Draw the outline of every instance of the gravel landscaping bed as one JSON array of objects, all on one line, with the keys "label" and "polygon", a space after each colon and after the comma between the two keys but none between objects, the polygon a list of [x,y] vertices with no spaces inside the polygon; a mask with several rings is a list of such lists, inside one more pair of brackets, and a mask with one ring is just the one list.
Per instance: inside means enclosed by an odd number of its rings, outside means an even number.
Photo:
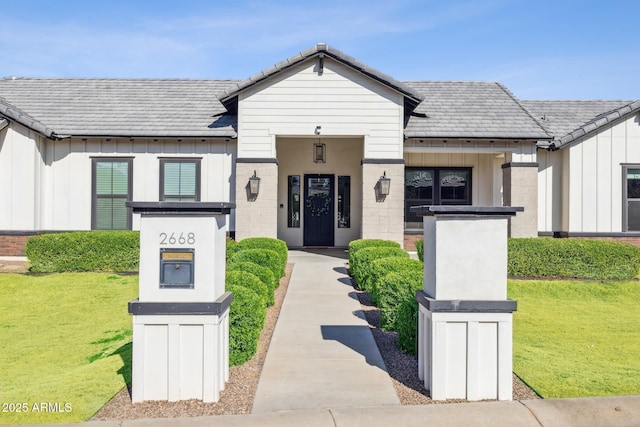
[{"label": "gravel landscaping bed", "polygon": [[[142,418],[164,418],[190,416],[250,414],[260,374],[264,362],[271,338],[289,282],[293,265],[288,264],[285,276],[276,290],[275,304],[268,309],[264,330],[261,335],[257,355],[244,365],[230,368],[230,378],[217,403],[203,403],[197,400],[174,402],[147,402],[131,404],[130,391],[125,387],[92,418],[96,420],[118,420]],[[405,354],[398,350],[395,343],[396,333],[382,330],[379,326],[379,310],[372,304],[368,293],[354,289],[386,365],[402,405],[417,405],[439,403],[461,402],[454,400],[435,402],[430,399],[417,375],[417,357]],[[514,375],[514,400],[535,399],[537,395]]]}]

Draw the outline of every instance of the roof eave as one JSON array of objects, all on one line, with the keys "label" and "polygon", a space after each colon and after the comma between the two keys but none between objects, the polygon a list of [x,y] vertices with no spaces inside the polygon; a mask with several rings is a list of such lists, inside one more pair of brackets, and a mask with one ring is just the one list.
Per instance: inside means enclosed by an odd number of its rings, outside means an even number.
[{"label": "roof eave", "polygon": [[149,139],[237,139],[237,132],[233,131],[210,133],[212,132],[160,132],[156,133],[140,131],[112,132],[99,132],[86,130],[82,131],[68,132],[66,135],[55,135],[59,138],[81,138],[85,139],[94,138],[100,138],[104,139],[111,138],[115,139],[119,138],[124,139],[144,138]]},{"label": "roof eave", "polygon": [[468,135],[446,134],[426,134],[418,132],[405,132],[404,135],[405,139],[420,139],[441,140],[445,139],[458,140],[487,141],[514,141],[525,142],[527,141],[535,143],[542,141],[550,141],[553,139],[549,136],[535,135],[505,135],[501,136],[489,135],[474,135],[472,136]]},{"label": "roof eave", "polygon": [[639,100],[612,111],[607,115],[586,124],[564,136],[554,139],[553,145],[554,149],[560,149],[574,141],[595,132],[604,126],[608,125],[628,115],[637,113],[640,109],[640,100]]},{"label": "roof eave", "polygon": [[27,113],[2,99],[0,99],[0,114],[8,119],[12,120],[50,139],[56,139],[57,136],[54,130],[32,117]]}]

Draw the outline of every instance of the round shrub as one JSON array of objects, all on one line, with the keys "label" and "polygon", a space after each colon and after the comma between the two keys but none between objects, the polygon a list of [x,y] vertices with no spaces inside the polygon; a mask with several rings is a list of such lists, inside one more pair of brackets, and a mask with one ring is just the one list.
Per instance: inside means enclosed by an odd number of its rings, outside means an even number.
[{"label": "round shrub", "polygon": [[230,262],[227,266],[227,271],[243,271],[252,274],[260,279],[262,283],[266,286],[268,290],[266,303],[267,307],[274,305],[274,291],[276,287],[276,281],[272,272],[269,268],[260,265],[252,262]]},{"label": "round shrub", "polygon": [[402,351],[408,354],[414,355],[417,354],[418,336],[418,304],[415,298],[410,300],[408,299],[403,301],[398,308],[396,323],[396,327],[398,334],[396,346]]},{"label": "round shrub", "polygon": [[139,249],[140,243],[139,232],[133,231],[87,231],[85,232],[74,232],[46,234],[29,238],[25,247],[26,254],[30,262],[30,270],[35,272],[105,271],[124,272],[139,271]]},{"label": "round shrub", "polygon": [[282,265],[280,255],[275,251],[267,249],[243,249],[245,250],[240,250],[233,254],[229,262],[231,263],[244,262],[252,262],[270,269],[277,281],[284,276],[284,265]]},{"label": "round shrub", "polygon": [[411,277],[419,277],[422,281],[424,267],[421,261],[402,256],[400,257],[394,257],[382,258],[374,260],[370,263],[370,267],[368,275],[364,278],[365,286],[369,290],[373,302],[377,304],[379,295],[381,279],[385,277],[389,272],[394,272],[411,274]]},{"label": "round shrub", "polygon": [[286,243],[283,241],[278,239],[262,237],[252,237],[250,238],[245,238],[237,243],[237,250],[256,249],[267,249],[272,250],[278,253],[283,267],[283,272],[287,262],[288,256],[288,249]]},{"label": "round shrub", "polygon": [[394,241],[378,239],[358,239],[350,242],[348,246],[349,262],[350,269],[352,266],[352,257],[355,253],[361,249],[369,247],[393,247],[400,248],[400,244]]},{"label": "round shrub", "polygon": [[352,261],[350,261],[350,266],[351,274],[360,288],[367,291],[371,290],[364,287],[366,286],[365,277],[370,274],[371,266],[371,262],[376,259],[391,257],[402,257],[409,258],[409,254],[398,247],[379,247],[374,246],[360,249],[352,256]]},{"label": "round shrub", "polygon": [[267,307],[267,303],[269,299],[268,295],[269,293],[268,287],[255,275],[245,271],[237,270],[228,270],[226,273],[225,285],[234,285],[244,287],[256,293],[262,302],[263,307]]},{"label": "round shrub", "polygon": [[408,301],[415,301],[416,291],[423,289],[423,277],[421,273],[415,270],[390,272],[379,280],[378,300],[377,305],[380,310],[380,317],[381,327],[388,330],[397,331],[401,326],[399,323],[399,313],[400,307]]},{"label": "round shrub", "polygon": [[630,244],[600,240],[581,239],[529,238],[511,238],[508,242],[508,273],[513,276],[540,277],[565,277],[587,279],[610,280],[625,280],[634,278],[638,275],[640,264],[640,249]]},{"label": "round shrub", "polygon": [[264,325],[266,313],[263,302],[257,293],[252,290],[245,287],[234,284],[227,284],[227,291],[233,292],[233,300],[230,306],[229,313],[229,360],[231,366],[241,365],[252,358],[256,353],[261,332]]}]

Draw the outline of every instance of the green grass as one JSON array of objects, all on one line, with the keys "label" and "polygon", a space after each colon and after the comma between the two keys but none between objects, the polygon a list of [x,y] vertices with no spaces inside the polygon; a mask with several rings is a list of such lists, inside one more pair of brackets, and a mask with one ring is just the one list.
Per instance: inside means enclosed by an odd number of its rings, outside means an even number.
[{"label": "green grass", "polygon": [[[101,273],[67,273],[37,276],[13,274],[0,274],[0,391],[0,424],[75,422],[87,420],[127,383],[131,383],[131,318],[127,311],[127,302],[138,296],[138,277]],[[26,413],[1,412],[10,408],[5,405],[25,403]],[[42,408],[41,403],[46,403],[45,409],[54,411],[34,411]]]},{"label": "green grass", "polygon": [[509,298],[517,300],[519,309],[514,313],[514,372],[544,398],[577,397],[640,394],[640,310],[637,305],[640,300],[640,282],[529,281],[510,280],[509,285]]}]

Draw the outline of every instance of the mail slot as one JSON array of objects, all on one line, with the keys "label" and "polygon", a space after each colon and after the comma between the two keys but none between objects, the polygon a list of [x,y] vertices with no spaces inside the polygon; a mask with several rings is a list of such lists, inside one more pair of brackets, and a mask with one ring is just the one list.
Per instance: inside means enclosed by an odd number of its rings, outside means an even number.
[{"label": "mail slot", "polygon": [[194,248],[160,248],[160,288],[194,288]]}]

